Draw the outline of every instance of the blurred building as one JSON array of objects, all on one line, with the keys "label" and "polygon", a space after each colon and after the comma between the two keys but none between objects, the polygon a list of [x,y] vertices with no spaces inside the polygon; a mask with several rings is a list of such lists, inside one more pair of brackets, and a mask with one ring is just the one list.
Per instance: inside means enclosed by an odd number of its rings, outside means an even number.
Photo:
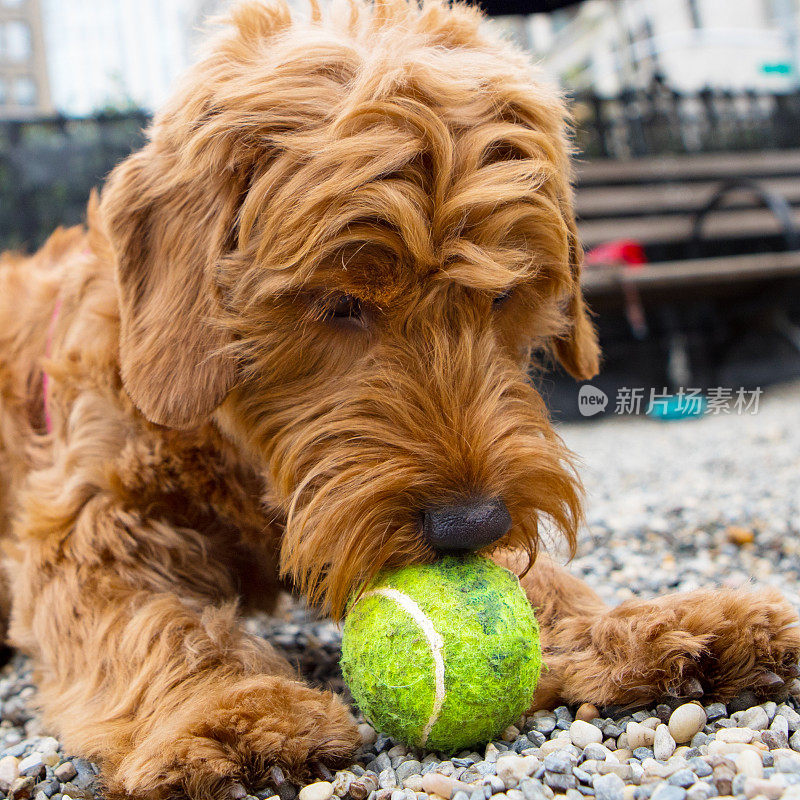
[{"label": "blurred building", "polygon": [[572,89],[592,88],[602,94],[614,94],[626,86],[647,86],[657,80],[676,90],[686,92],[708,88],[781,92],[800,88],[799,0],[587,0],[582,5],[545,15],[533,15],[523,23],[529,44],[553,78]]},{"label": "blurred building", "polygon": [[[192,58],[193,29],[198,19],[197,12],[204,0],[39,0],[42,5],[43,28],[53,107],[59,111],[71,115],[80,115],[107,109],[152,108],[160,104],[167,95],[171,84]],[[16,0],[25,4],[32,0]]]},{"label": "blurred building", "polygon": [[42,17],[38,0],[1,0],[0,5],[0,117],[17,117],[48,113],[51,109],[49,83],[42,30]]},{"label": "blurred building", "polygon": [[[655,79],[677,91],[694,91],[703,87],[778,92],[800,89],[798,12],[800,0],[586,0],[566,10],[506,19],[502,23],[542,61],[545,71],[568,89],[591,88],[608,96],[627,86],[649,86]],[[227,7],[232,0],[0,0],[0,116],[27,116],[56,112],[78,116],[103,110],[154,109],[164,100],[177,76],[195,58],[203,20]],[[289,0],[302,7],[305,0]]]}]

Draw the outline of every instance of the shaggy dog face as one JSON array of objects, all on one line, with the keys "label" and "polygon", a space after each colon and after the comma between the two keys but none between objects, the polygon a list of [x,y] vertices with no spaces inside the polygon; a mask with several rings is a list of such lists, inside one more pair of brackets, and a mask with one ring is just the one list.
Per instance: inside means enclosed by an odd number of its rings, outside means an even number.
[{"label": "shaggy dog face", "polygon": [[540,519],[547,517],[573,542],[580,511],[576,478],[527,374],[533,351],[551,352],[579,379],[596,373],[598,347],[579,292],[580,251],[573,218],[564,108],[559,98],[536,84],[522,55],[484,30],[477,11],[431,3],[421,10],[399,2],[334,6],[328,20],[293,21],[284,5],[247,4],[154,124],[149,145],[118,168],[103,195],[102,211],[118,260],[122,326],[121,365],[127,391],[150,420],[174,427],[191,427],[213,412],[219,423],[268,473],[268,503],[285,525],[280,566],[307,594],[339,615],[352,589],[384,565],[431,560],[435,551],[422,533],[424,513],[477,498],[501,499],[514,523],[500,544],[536,552]]}]

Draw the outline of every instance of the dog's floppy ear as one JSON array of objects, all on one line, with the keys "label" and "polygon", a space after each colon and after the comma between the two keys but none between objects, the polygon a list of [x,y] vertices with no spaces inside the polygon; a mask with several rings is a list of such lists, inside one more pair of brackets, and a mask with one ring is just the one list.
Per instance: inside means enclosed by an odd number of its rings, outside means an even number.
[{"label": "dog's floppy ear", "polygon": [[232,181],[186,174],[173,155],[152,142],[115,168],[102,194],[101,216],[115,254],[121,318],[120,355],[122,380],[133,402],[151,422],[182,429],[197,424],[220,404],[235,383],[235,364],[224,348],[230,338],[217,319],[218,310],[213,277],[214,266],[230,240],[237,199]]},{"label": "dog's floppy ear", "polygon": [[567,372],[577,380],[589,380],[599,372],[600,352],[596,331],[589,311],[585,303],[581,286],[581,274],[583,262],[583,250],[580,242],[570,202],[565,215],[569,230],[569,262],[571,282],[565,310],[567,321],[567,326],[564,332],[553,341],[553,349],[556,357]]}]

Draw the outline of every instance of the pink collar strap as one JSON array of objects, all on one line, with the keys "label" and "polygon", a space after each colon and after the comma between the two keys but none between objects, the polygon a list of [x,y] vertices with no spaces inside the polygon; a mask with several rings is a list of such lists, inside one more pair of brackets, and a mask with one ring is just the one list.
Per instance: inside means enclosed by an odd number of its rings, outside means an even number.
[{"label": "pink collar strap", "polygon": [[[45,427],[47,434],[52,433],[53,426],[49,408],[50,377],[47,370],[43,370],[42,379],[43,403],[45,422]],[[62,299],[59,295],[56,300],[48,329],[45,352],[45,357],[49,359],[51,354],[56,325],[59,317],[62,305]]]}]

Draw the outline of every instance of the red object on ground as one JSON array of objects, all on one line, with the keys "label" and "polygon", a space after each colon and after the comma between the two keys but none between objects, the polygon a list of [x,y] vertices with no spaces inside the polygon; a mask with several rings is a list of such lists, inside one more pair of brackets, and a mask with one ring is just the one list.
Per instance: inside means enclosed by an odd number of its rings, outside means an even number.
[{"label": "red object on ground", "polygon": [[632,267],[640,267],[649,263],[643,247],[640,243],[634,240],[621,239],[600,245],[587,252],[585,256],[585,263],[590,266],[598,266],[621,265]]},{"label": "red object on ground", "polygon": [[585,265],[599,269],[606,267],[623,268],[618,273],[625,305],[625,314],[634,337],[643,341],[648,336],[648,327],[644,308],[637,287],[629,281],[624,280],[627,270],[639,270],[649,263],[643,247],[638,241],[622,239],[602,244],[589,251],[585,256]]}]

